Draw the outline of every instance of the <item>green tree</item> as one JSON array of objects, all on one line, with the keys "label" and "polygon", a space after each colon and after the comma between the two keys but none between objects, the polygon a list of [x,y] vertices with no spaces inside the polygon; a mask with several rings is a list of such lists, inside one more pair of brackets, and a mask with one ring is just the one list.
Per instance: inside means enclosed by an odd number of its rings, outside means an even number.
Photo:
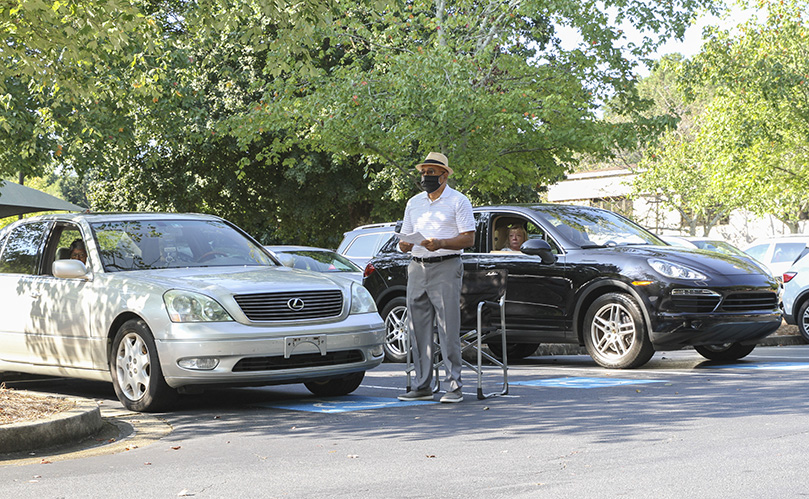
[{"label": "green tree", "polygon": [[[658,132],[659,122],[634,113],[643,108],[633,73],[635,57],[647,57],[659,41],[681,34],[697,8],[710,5],[712,0],[679,0],[667,3],[616,0],[600,5],[572,1],[436,2],[410,1],[383,8],[310,1],[293,4],[249,0],[143,1],[136,4],[142,22],[117,50],[98,50],[105,57],[91,65],[69,61],[54,70],[87,91],[66,95],[55,85],[46,88],[53,100],[21,105],[34,122],[46,115],[37,134],[44,142],[33,149],[90,179],[90,198],[95,208],[209,211],[231,218],[251,232],[265,234],[265,240],[333,241],[350,223],[399,217],[404,200],[415,191],[413,165],[430,150],[444,150],[457,170],[456,182],[478,202],[535,198],[537,188],[562,174],[581,152],[603,155]],[[617,25],[629,19],[650,36],[637,46],[629,46]],[[608,99],[616,112],[624,112],[636,118],[620,125],[600,119],[600,105]],[[583,39],[575,48],[565,45],[556,29],[571,26]],[[21,81],[23,97],[45,95],[28,81]]]},{"label": "green tree", "polygon": [[794,233],[798,230],[798,222],[807,218],[809,205],[809,145],[809,23],[805,15],[809,6],[805,0],[786,0],[777,2],[760,2],[764,20],[755,17],[735,31],[716,30],[711,33],[703,50],[689,66],[688,79],[695,86],[710,84],[716,88],[717,98],[708,110],[703,128],[706,144],[710,144],[715,175],[723,180],[726,191],[744,194],[744,206],[758,215],[771,214],[783,221]]},{"label": "green tree", "polygon": [[[599,157],[659,133],[662,123],[639,114],[646,103],[638,96],[632,56],[647,57],[657,41],[673,35],[681,35],[695,9],[709,2],[605,2],[604,6],[587,2],[512,1],[508,2],[448,2],[410,1],[378,13],[360,7],[343,10],[332,25],[315,33],[322,46],[318,57],[334,62],[311,73],[288,73],[284,79],[275,79],[264,94],[264,104],[230,119],[230,131],[246,148],[264,130],[294,130],[298,141],[335,154],[361,155],[383,169],[367,172],[374,181],[400,179],[389,188],[390,199],[405,199],[415,191],[413,165],[431,150],[443,151],[456,168],[455,182],[477,202],[518,200],[525,193],[514,186],[527,186],[532,190],[557,179],[584,153]],[[628,47],[616,22],[630,18],[651,36],[638,46]],[[619,123],[599,119],[601,104],[609,100],[613,112],[629,115],[632,120]],[[581,33],[582,42],[573,48],[565,44],[556,30],[563,25]],[[603,8],[618,14],[612,19]]]},{"label": "green tree", "polygon": [[640,94],[652,100],[654,104],[648,112],[652,115],[667,115],[672,117],[672,125],[659,140],[633,152],[641,157],[632,167],[636,174],[634,185],[634,195],[638,197],[650,197],[662,206],[679,214],[681,222],[690,235],[697,235],[698,229],[702,228],[702,235],[707,236],[712,228],[735,209],[744,205],[744,198],[737,192],[727,189],[723,178],[716,175],[717,170],[713,151],[716,147],[703,133],[706,127],[704,120],[706,107],[711,105],[715,90],[708,85],[697,88],[684,86],[682,79],[687,63],[679,54],[662,58],[655,66],[649,76],[639,83]]},{"label": "green tree", "polygon": [[[342,232],[360,223],[392,217],[383,204],[376,212],[373,201],[383,195],[367,183],[359,157],[341,155],[337,157],[298,145],[294,137],[284,131],[259,131],[250,147],[242,148],[221,123],[244,109],[261,106],[262,89],[272,77],[269,65],[275,58],[269,45],[244,47],[243,27],[231,32],[222,27],[214,37],[205,23],[170,24],[170,19],[190,16],[156,10],[154,17],[168,20],[162,31],[171,34],[166,45],[171,47],[162,75],[147,92],[144,85],[128,76],[122,79],[134,83],[125,106],[113,99],[84,103],[70,127],[71,143],[67,153],[72,167],[90,179],[90,198],[97,209],[196,211],[213,213],[226,217],[267,242],[300,242],[335,247]],[[232,7],[222,3],[218,12],[208,12],[209,17],[228,18]],[[262,26],[262,18],[258,13],[251,23]]]},{"label": "green tree", "polygon": [[[132,100],[161,98],[164,88],[162,81],[176,64],[175,34],[190,30],[206,32],[209,43],[215,43],[217,37],[238,34],[240,42],[253,48],[262,46],[278,68],[283,68],[288,55],[303,52],[311,30],[319,23],[328,23],[333,2],[320,0],[288,1],[284,0],[70,0],[13,0],[0,3],[0,34],[3,40],[0,71],[0,174],[40,175],[46,173],[52,158],[60,159],[69,147],[119,135],[118,130],[126,128],[120,115],[133,105]],[[81,113],[89,107],[110,113],[120,121],[95,122],[87,120]],[[262,23],[245,22],[257,16],[262,16]]]}]

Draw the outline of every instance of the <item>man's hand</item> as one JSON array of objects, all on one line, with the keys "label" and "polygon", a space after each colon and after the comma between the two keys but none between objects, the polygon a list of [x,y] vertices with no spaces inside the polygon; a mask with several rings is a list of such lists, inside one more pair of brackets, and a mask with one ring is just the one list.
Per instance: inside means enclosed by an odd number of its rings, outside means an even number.
[{"label": "man's hand", "polygon": [[439,249],[462,250],[471,246],[474,244],[474,232],[466,232],[452,238],[442,239],[431,238],[422,242],[421,245],[430,251],[435,251]]},{"label": "man's hand", "polygon": [[442,239],[430,238],[422,241],[421,245],[430,251],[435,251],[442,247]]},{"label": "man's hand", "polygon": [[411,251],[414,245],[411,243],[400,241],[399,244],[399,249],[403,252],[407,253],[407,252]]}]

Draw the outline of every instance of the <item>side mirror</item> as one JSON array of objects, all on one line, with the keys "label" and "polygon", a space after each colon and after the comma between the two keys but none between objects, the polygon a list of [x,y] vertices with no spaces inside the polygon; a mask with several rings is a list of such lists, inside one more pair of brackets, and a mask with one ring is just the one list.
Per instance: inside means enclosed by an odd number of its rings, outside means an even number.
[{"label": "side mirror", "polygon": [[92,273],[90,272],[82,261],[73,259],[55,260],[52,265],[52,274],[57,278],[90,280],[92,277]]},{"label": "side mirror", "polygon": [[283,265],[287,267],[294,268],[295,258],[293,255],[285,253],[278,253],[276,255],[281,263]]},{"label": "side mirror", "polygon": [[540,257],[543,264],[552,264],[556,262],[556,256],[552,253],[550,245],[545,241],[541,239],[530,239],[522,244],[520,249],[522,253],[529,255],[538,256]]}]

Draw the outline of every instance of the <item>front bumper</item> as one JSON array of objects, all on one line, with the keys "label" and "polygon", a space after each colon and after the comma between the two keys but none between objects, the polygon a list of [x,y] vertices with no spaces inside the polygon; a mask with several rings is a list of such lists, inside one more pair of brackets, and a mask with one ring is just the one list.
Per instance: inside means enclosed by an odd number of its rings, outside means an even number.
[{"label": "front bumper", "polygon": [[656,350],[665,350],[678,349],[686,346],[705,345],[713,345],[731,343],[741,343],[748,344],[755,343],[776,331],[782,325],[782,315],[779,311],[770,313],[744,314],[659,314],[654,329],[650,334],[651,342]]},{"label": "front bumper", "polygon": [[[237,323],[172,324],[170,334],[156,342],[161,367],[167,384],[174,388],[191,385],[261,385],[295,383],[366,371],[379,365],[385,359],[382,347],[386,330],[377,313],[350,316],[344,323],[315,327],[292,327],[286,328],[249,326]],[[216,358],[218,362],[215,368],[206,370],[181,367],[179,361],[193,358]]]}]

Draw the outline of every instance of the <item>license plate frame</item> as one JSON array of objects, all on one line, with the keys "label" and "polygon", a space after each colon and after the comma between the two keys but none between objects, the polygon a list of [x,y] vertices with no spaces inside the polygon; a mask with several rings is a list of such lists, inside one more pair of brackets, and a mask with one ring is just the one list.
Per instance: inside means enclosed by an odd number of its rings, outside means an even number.
[{"label": "license plate frame", "polygon": [[327,352],[327,343],[325,335],[310,335],[308,336],[303,336],[285,337],[284,358],[289,358],[294,350],[301,344],[305,343],[309,343],[315,346],[323,357]]}]

